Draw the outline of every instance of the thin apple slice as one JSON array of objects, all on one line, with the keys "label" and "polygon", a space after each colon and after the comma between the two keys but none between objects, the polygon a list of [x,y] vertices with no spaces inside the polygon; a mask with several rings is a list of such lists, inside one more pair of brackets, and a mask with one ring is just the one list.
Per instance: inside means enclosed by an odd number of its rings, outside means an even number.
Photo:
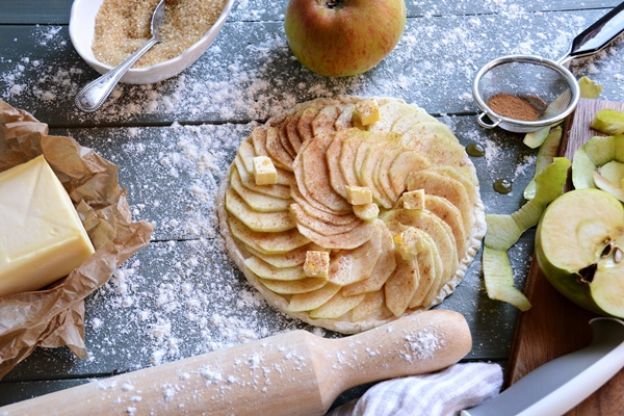
[{"label": "thin apple slice", "polygon": [[334,127],[337,131],[348,129],[353,127],[352,122],[353,113],[355,109],[355,104],[351,103],[347,103],[339,106],[339,111],[340,113],[335,122]]},{"label": "thin apple slice", "polygon": [[403,144],[417,151],[428,160],[433,165],[443,165],[456,167],[466,176],[472,180],[475,185],[479,184],[474,167],[463,147],[458,143],[456,138],[445,125],[438,122],[431,122],[429,123],[422,123],[405,134]]},{"label": "thin apple slice", "polygon": [[339,159],[339,167],[347,185],[354,186],[358,186],[359,182],[357,176],[355,160],[357,151],[362,141],[368,140],[372,139],[370,133],[356,129],[350,129],[343,132],[344,136],[342,140],[342,146]]},{"label": "thin apple slice", "polygon": [[382,253],[382,244],[381,240],[382,232],[380,226],[376,226],[374,229],[370,239],[365,243],[356,249],[339,251],[334,254],[330,264],[329,281],[340,286],[346,286],[366,279],[371,276],[372,271]]},{"label": "thin apple slice", "polygon": [[439,253],[442,259],[444,268],[444,283],[450,279],[455,273],[459,260],[459,254],[456,249],[456,245],[452,231],[448,225],[438,217],[432,213],[426,210],[417,210],[396,209],[386,212],[382,218],[391,232],[396,233],[402,232],[405,226],[410,226],[421,230],[429,234],[435,242]]},{"label": "thin apple slice", "polygon": [[451,166],[431,166],[426,170],[439,173],[443,175],[448,176],[462,183],[469,197],[471,205],[475,205],[480,198],[478,193],[478,189],[469,177],[465,176],[462,172]]},{"label": "thin apple slice", "polygon": [[414,128],[419,124],[429,122],[434,122],[439,123],[439,121],[429,114],[423,108],[408,104],[409,110],[397,117],[391,127],[391,131],[401,134],[405,133]]},{"label": "thin apple slice", "polygon": [[362,225],[362,221],[355,221],[349,224],[337,225],[322,221],[308,214],[300,205],[295,203],[290,205],[290,211],[296,222],[316,232],[324,236],[329,236],[347,233],[351,231],[357,227]]},{"label": "thin apple slice", "polygon": [[[253,168],[253,158],[256,156],[266,156],[271,157],[266,150],[266,145],[267,131],[263,126],[253,129],[250,144],[253,146],[244,146],[241,153],[240,148],[236,158],[238,158],[240,163],[236,163],[243,183],[249,183],[254,182],[253,177],[254,173]],[[289,185],[292,173],[277,166],[278,177],[277,182],[278,185]],[[272,158],[272,162],[279,166],[279,162]],[[242,168],[244,164],[246,174],[244,173]]]},{"label": "thin apple slice", "polygon": [[259,258],[274,267],[279,268],[288,268],[303,265],[306,258],[306,253],[309,249],[308,245],[292,250],[282,254],[275,254],[271,255],[260,252],[250,246],[245,244],[245,248],[250,254]]},{"label": "thin apple slice", "polygon": [[384,292],[380,290],[366,294],[363,301],[351,311],[351,321],[358,322],[365,320],[384,320],[389,318],[393,315],[385,306]]},{"label": "thin apple slice", "polygon": [[388,172],[392,163],[405,149],[400,146],[393,146],[393,147],[385,150],[374,169],[373,176],[376,186],[383,194],[387,199],[395,203],[400,196],[394,192],[389,179]]},{"label": "thin apple slice", "polygon": [[260,193],[255,192],[245,187],[240,180],[237,169],[233,169],[231,174],[230,183],[231,188],[254,210],[260,212],[278,212],[287,210],[290,204],[289,200],[277,198]]},{"label": "thin apple slice", "polygon": [[389,144],[385,141],[378,144],[369,147],[369,148],[360,171],[361,185],[368,187],[371,191],[374,199],[378,204],[387,209],[391,208],[394,202],[386,197],[382,190],[377,187],[374,178],[375,169]]},{"label": "thin apple slice", "polygon": [[452,231],[456,245],[457,253],[460,258],[464,256],[466,248],[467,233],[463,225],[462,218],[460,210],[445,198],[434,195],[429,195],[425,194],[425,209],[433,213],[446,223]]},{"label": "thin apple slice", "polygon": [[342,147],[342,141],[344,136],[340,133],[336,133],[331,144],[327,149],[326,154],[326,160],[328,167],[330,179],[330,183],[334,191],[343,198],[347,198],[346,188],[347,184],[339,165],[340,154]]},{"label": "thin apple slice", "polygon": [[411,116],[414,112],[415,108],[401,101],[394,99],[379,104],[379,119],[374,123],[368,127],[368,130],[372,132],[379,132],[386,133],[391,131],[394,123],[402,116]]},{"label": "thin apple slice", "polygon": [[251,176],[253,176],[254,169],[253,164],[253,159],[256,155],[253,145],[249,139],[245,139],[247,140],[242,141],[239,147],[238,152],[243,163],[246,171],[250,173]]},{"label": "thin apple slice", "polygon": [[[239,170],[238,166],[243,164],[241,162],[237,162],[241,159],[235,158],[235,164],[231,170],[233,175],[237,176],[243,186],[250,191],[271,197],[287,201],[291,200],[290,193],[290,187],[282,185],[256,185],[253,178],[251,178],[242,166]],[[242,178],[244,174],[245,179]]]},{"label": "thin apple slice", "polygon": [[286,134],[291,147],[294,151],[294,157],[299,152],[303,144],[303,139],[301,138],[297,128],[302,112],[303,111],[299,111],[287,118],[286,124],[285,126],[286,130]]},{"label": "thin apple slice", "polygon": [[443,278],[443,268],[437,268],[440,264],[434,256],[440,257],[435,243],[431,237],[425,232],[414,227],[406,227],[403,231],[395,235],[394,238],[398,253],[405,262],[415,262],[418,266],[418,284],[408,305],[409,308],[414,308],[420,305],[423,301],[427,299],[428,293],[437,294]]},{"label": "thin apple slice", "polygon": [[418,262],[414,260],[408,261],[398,256],[396,269],[386,282],[384,286],[385,299],[387,308],[392,312],[395,317],[400,317],[407,309],[413,297],[417,290],[420,278]]},{"label": "thin apple slice", "polygon": [[[420,307],[425,308],[429,307],[436,297],[446,281],[443,275],[444,271],[443,263],[434,240],[426,233],[422,233],[421,249],[418,253],[419,269],[421,272],[419,286],[410,303],[408,308],[412,309]],[[427,272],[423,269],[429,269],[431,272]]]},{"label": "thin apple slice", "polygon": [[314,243],[326,249],[354,249],[360,246],[370,239],[373,229],[373,224],[365,222],[361,225],[346,233],[330,236],[324,236],[300,224],[297,224],[297,228],[300,233]]},{"label": "thin apple slice", "polygon": [[[331,188],[328,168],[325,156],[326,151],[332,141],[332,135],[322,135],[318,136],[302,149],[300,153],[297,157],[297,160],[301,160],[302,170],[295,172],[295,176],[301,172],[303,175],[303,181],[309,195],[318,202],[327,208],[330,212],[341,214],[351,212],[351,205]],[[299,178],[297,180],[299,184]]]},{"label": "thin apple slice", "polygon": [[[386,132],[395,131],[399,132],[401,128],[407,120],[422,121],[426,119],[422,116],[424,112],[418,107],[411,105],[399,100],[393,99],[394,100],[389,100],[379,106],[379,120],[368,128],[369,131],[373,131]],[[404,120],[396,130],[393,128],[399,120]],[[436,119],[430,116],[432,120]]]},{"label": "thin apple slice", "polygon": [[304,312],[319,308],[326,303],[340,291],[341,287],[327,282],[325,286],[310,292],[293,295],[290,299],[288,307],[288,311],[295,312]]},{"label": "thin apple slice", "polygon": [[299,191],[297,186],[293,186],[291,189],[291,195],[294,201],[301,206],[308,215],[327,223],[337,225],[344,225],[351,224],[359,220],[353,213],[339,215],[330,213],[324,210],[318,209],[315,205],[311,205],[308,199],[305,198]]},{"label": "thin apple slice", "polygon": [[277,125],[274,127],[277,129],[279,140],[283,149],[284,149],[291,159],[295,158],[297,153],[295,151],[289,140],[287,129],[287,125],[289,120],[292,116],[288,116]]},{"label": "thin apple slice", "polygon": [[274,267],[260,259],[254,256],[252,256],[244,260],[245,266],[260,278],[265,279],[287,281],[291,281],[304,279],[306,277],[301,266],[297,266],[286,268],[280,268]]},{"label": "thin apple slice", "polygon": [[251,140],[254,150],[254,154],[258,156],[269,156],[266,150],[266,129],[264,126],[260,126],[253,129],[251,135]]},{"label": "thin apple slice", "polygon": [[368,278],[362,281],[345,286],[344,291],[345,295],[350,296],[378,291],[382,289],[384,284],[393,272],[396,267],[396,262],[394,246],[392,235],[385,224],[380,224],[381,234],[380,243],[381,241],[381,254],[377,261]]},{"label": "thin apple slice", "polygon": [[273,127],[266,127],[266,151],[273,160],[276,166],[288,171],[292,171],[293,159],[285,150],[280,140],[278,128]]},{"label": "thin apple slice", "polygon": [[312,122],[312,131],[315,136],[328,135],[335,131],[335,127],[334,126],[339,115],[339,111],[337,105],[327,105],[322,108],[316,116]]},{"label": "thin apple slice", "polygon": [[321,109],[323,105],[319,103],[313,103],[308,106],[304,108],[297,124],[297,129],[299,136],[302,140],[302,145],[311,140],[314,136],[312,126],[312,122],[318,114]]},{"label": "thin apple slice", "polygon": [[296,224],[290,215],[288,211],[266,213],[262,213],[255,211],[248,205],[244,201],[238,194],[231,189],[227,189],[225,197],[225,204],[226,210],[252,230],[258,232],[271,232],[275,233],[290,230],[295,228]]},{"label": "thin apple slice", "polygon": [[434,172],[422,170],[414,173],[409,176],[407,180],[407,190],[424,189],[427,195],[436,195],[448,199],[452,204],[458,208],[462,215],[462,219],[465,230],[471,230],[473,221],[473,208],[468,195],[462,183],[452,178]]},{"label": "thin apple slice", "polygon": [[498,300],[509,303],[521,310],[525,311],[531,308],[531,304],[523,293],[514,287],[513,271],[506,251],[492,249],[486,246],[483,250],[482,264],[485,283],[486,288],[489,298]]},{"label": "thin apple slice", "polygon": [[431,165],[428,160],[417,152],[415,151],[405,151],[398,155],[393,161],[388,172],[389,181],[395,194],[400,195],[404,192],[407,186],[406,182],[409,175],[427,168]]},{"label": "thin apple slice", "polygon": [[320,307],[309,312],[309,316],[314,319],[338,319],[353,309],[364,300],[365,295],[351,296],[343,296],[342,291],[334,295],[330,300]]},{"label": "thin apple slice", "polygon": [[[326,206],[315,200],[309,192],[305,182],[305,177],[303,169],[302,155],[305,150],[313,141],[309,139],[302,147],[298,156],[293,162],[294,180],[291,184],[291,195],[296,201],[298,197],[304,200],[306,204],[315,208],[316,210],[325,212],[325,213],[339,216],[344,214],[334,212]],[[298,202],[303,205],[299,200]]]},{"label": "thin apple slice", "polygon": [[234,217],[229,217],[228,222],[232,235],[238,240],[256,251],[269,255],[285,254],[309,244],[310,241],[302,235],[296,230],[291,230],[286,232],[274,233],[256,232],[250,229]]},{"label": "thin apple slice", "polygon": [[358,185],[362,187],[364,183],[363,178],[363,167],[364,161],[370,149],[376,145],[376,142],[373,140],[361,140],[357,149],[353,162],[353,169],[356,175]]},{"label": "thin apple slice", "polygon": [[311,292],[321,288],[326,285],[327,281],[325,279],[317,278],[308,278],[292,281],[285,281],[264,279],[258,278],[261,284],[263,285],[273,292],[282,295],[293,295]]}]

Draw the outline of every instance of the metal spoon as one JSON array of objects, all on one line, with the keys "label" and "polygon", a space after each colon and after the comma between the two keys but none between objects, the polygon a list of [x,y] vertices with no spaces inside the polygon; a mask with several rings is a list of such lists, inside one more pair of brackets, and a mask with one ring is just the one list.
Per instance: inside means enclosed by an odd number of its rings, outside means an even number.
[{"label": "metal spoon", "polygon": [[155,45],[160,42],[160,28],[164,20],[165,4],[165,0],[160,0],[153,12],[151,19],[150,28],[151,37],[144,46],[140,48],[112,70],[86,85],[75,97],[75,105],[84,112],[94,112],[102,106],[120,80],[129,69],[148,51]]}]

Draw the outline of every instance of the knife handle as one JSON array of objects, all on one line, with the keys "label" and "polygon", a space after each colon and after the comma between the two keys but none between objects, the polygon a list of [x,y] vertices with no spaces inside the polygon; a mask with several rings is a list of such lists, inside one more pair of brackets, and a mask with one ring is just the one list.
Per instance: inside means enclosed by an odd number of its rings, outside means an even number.
[{"label": "knife handle", "polygon": [[617,319],[604,317],[592,319],[590,323],[593,333],[593,340],[590,346],[550,361],[530,373],[496,397],[472,409],[463,411],[460,416],[498,416],[502,414],[509,415],[526,416],[562,415],[575,407],[597,390],[624,367],[624,321]]}]

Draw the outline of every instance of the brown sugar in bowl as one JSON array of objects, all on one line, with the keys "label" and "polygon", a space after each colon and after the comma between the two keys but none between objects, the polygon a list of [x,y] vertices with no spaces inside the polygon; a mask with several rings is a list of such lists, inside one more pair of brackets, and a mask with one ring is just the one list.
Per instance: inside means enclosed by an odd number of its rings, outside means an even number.
[{"label": "brown sugar in bowl", "polygon": [[[195,62],[209,47],[213,42],[223,26],[233,6],[234,0],[223,0],[223,8],[213,25],[194,43],[178,55],[171,58],[165,53],[160,57],[166,60],[141,67],[129,69],[120,82],[134,84],[146,84],[158,82],[177,75]],[[75,0],[71,10],[69,29],[70,38],[74,47],[80,56],[93,68],[101,74],[110,71],[114,66],[99,60],[93,50],[95,35],[96,19],[101,6],[107,0]]]}]

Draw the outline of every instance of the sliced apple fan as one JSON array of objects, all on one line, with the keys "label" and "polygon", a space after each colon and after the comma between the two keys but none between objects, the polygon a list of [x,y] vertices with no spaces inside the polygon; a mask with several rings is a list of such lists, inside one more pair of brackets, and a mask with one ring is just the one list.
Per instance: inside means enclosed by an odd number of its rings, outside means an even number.
[{"label": "sliced apple fan", "polygon": [[[474,167],[450,129],[417,107],[395,99],[369,99],[341,97],[336,99],[320,99],[300,104],[289,113],[270,119],[265,125],[257,127],[241,144],[224,187],[220,218],[228,252],[250,281],[275,308],[312,324],[346,333],[364,330],[411,312],[435,306],[454,290],[479,247],[485,228],[484,214]],[[268,156],[279,175],[274,184],[257,185],[254,175],[254,159],[258,156]],[[365,128],[361,119],[362,108],[369,110]],[[403,204],[418,199],[419,204]],[[349,199],[357,194],[360,199]]]}]

